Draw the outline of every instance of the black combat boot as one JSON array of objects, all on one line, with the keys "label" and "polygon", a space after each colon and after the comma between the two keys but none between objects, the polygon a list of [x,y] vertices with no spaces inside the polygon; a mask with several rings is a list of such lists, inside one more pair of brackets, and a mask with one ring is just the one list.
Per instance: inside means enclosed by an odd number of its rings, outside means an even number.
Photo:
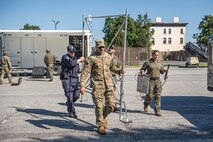
[{"label": "black combat boot", "polygon": [[77,118],[77,117],[76,113],[69,113],[69,117],[73,118]]}]

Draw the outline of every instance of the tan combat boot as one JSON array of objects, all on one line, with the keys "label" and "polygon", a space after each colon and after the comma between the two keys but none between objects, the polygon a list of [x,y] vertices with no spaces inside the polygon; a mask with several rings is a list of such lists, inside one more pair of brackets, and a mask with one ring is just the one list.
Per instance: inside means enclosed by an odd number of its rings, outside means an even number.
[{"label": "tan combat boot", "polygon": [[106,119],[103,119],[103,125],[105,128],[106,129],[110,128],[109,127],[109,125]]},{"label": "tan combat boot", "polygon": [[148,112],[148,104],[147,106],[144,102],[144,112]]},{"label": "tan combat boot", "polygon": [[98,134],[102,135],[106,135],[105,127],[103,126],[99,126],[98,129]]},{"label": "tan combat boot", "polygon": [[9,84],[13,84],[13,83],[12,79],[9,79]]},{"label": "tan combat boot", "polygon": [[161,116],[161,115],[160,111],[156,110],[155,111],[155,115],[159,117]]}]

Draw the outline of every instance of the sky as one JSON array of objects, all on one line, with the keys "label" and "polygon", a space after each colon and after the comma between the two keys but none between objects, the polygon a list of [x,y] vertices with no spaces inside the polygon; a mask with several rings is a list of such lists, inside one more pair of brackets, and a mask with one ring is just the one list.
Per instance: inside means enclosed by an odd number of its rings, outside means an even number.
[{"label": "sky", "polygon": [[[186,30],[186,41],[196,41],[191,37],[196,33],[201,33],[198,29],[199,24],[202,20],[205,15],[213,15],[213,0],[0,0],[0,29],[17,30],[23,28],[25,24],[35,25],[39,26],[43,30],[54,30],[55,26],[52,20],[59,21],[59,23],[57,26],[57,30],[82,30],[82,14],[86,17],[90,16],[104,16],[125,14],[126,9],[130,15],[133,19],[137,19],[138,15],[147,13],[152,22],[155,22],[156,17],[161,17],[163,22],[173,22],[173,17],[179,17],[179,22],[184,23],[188,23]],[[94,35],[95,39],[103,38],[104,35],[102,31],[104,24],[104,19],[96,19],[91,20],[91,29]],[[89,29],[86,25],[84,29]]]}]

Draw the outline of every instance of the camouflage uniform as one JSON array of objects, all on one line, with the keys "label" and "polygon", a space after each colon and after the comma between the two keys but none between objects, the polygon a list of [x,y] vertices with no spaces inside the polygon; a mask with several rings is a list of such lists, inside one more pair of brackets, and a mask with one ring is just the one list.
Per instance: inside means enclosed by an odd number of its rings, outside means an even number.
[{"label": "camouflage uniform", "polygon": [[[117,58],[114,54],[112,58],[111,56],[112,60],[112,64],[119,70],[123,69],[122,68],[122,66],[118,58],[118,56]],[[115,72],[111,72],[113,79],[114,80],[116,85],[117,85],[117,77]],[[115,107],[114,112],[117,111],[117,103],[115,103]],[[115,93],[114,98],[115,100],[119,100],[117,96],[116,97],[116,93]],[[116,87],[114,84],[114,91],[116,92]]]},{"label": "camouflage uniform", "polygon": [[46,64],[47,68],[47,78],[50,77],[50,81],[53,81],[53,77],[54,67],[54,63],[56,62],[56,58],[55,55],[54,55],[48,50],[46,51],[47,53],[44,58],[44,63]]},{"label": "camouflage uniform", "polygon": [[12,83],[12,80],[11,73],[10,73],[12,68],[10,58],[8,57],[8,53],[4,53],[2,59],[1,58],[1,63],[2,67],[1,72],[0,85],[3,84],[3,79],[6,72],[8,76],[9,83]]},{"label": "camouflage uniform", "polygon": [[163,66],[159,61],[155,61],[151,58],[150,60],[144,63],[141,69],[142,70],[147,71],[146,74],[148,74],[150,77],[149,88],[149,92],[146,96],[146,101],[145,99],[144,105],[147,107],[150,103],[153,96],[154,94],[155,100],[154,108],[155,112],[160,112],[161,104],[161,95],[162,89],[160,77],[160,74],[163,74],[165,71]]},{"label": "camouflage uniform", "polygon": [[[104,120],[107,116],[109,114],[113,111],[115,106],[114,93],[114,85],[111,77],[110,76],[110,71],[112,71],[115,73],[119,74],[120,70],[115,67],[112,63],[112,61],[111,57],[108,53],[104,52],[104,53],[100,55],[97,51],[88,57],[88,58],[85,64],[85,68],[83,70],[81,74],[81,78],[80,85],[81,87],[85,87],[85,83],[87,78],[87,75],[90,74],[90,87],[93,88],[92,94],[92,98],[94,103],[96,106],[95,110],[96,118],[96,122],[98,126],[103,126],[104,124]],[[103,104],[103,100],[105,97],[105,105]]]},{"label": "camouflage uniform", "polygon": [[[112,58],[111,56],[112,60],[112,64],[118,69],[116,70],[121,70],[122,68],[122,66],[118,58],[117,56],[116,58],[115,54]],[[116,75],[116,73],[115,72],[111,72],[111,73],[113,77],[113,79]]]}]

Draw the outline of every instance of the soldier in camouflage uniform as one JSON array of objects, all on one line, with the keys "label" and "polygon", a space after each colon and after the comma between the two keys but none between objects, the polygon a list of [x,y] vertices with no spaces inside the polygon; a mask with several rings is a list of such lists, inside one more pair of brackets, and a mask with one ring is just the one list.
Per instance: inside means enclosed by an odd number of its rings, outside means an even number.
[{"label": "soldier in camouflage uniform", "polygon": [[11,73],[10,73],[12,68],[10,59],[7,52],[5,52],[4,51],[3,56],[1,60],[1,65],[2,67],[1,72],[0,85],[4,84],[3,83],[3,79],[6,72],[7,73],[9,82],[10,84],[14,83],[12,81]]},{"label": "soldier in camouflage uniform", "polygon": [[46,54],[44,58],[44,63],[46,64],[47,68],[47,78],[50,77],[50,81],[53,81],[53,77],[54,67],[54,63],[56,62],[56,58],[55,55],[52,54],[50,50],[46,50]]},{"label": "soldier in camouflage uniform", "polygon": [[162,74],[166,71],[163,66],[159,61],[159,54],[160,54],[158,50],[154,50],[152,53],[152,58],[144,63],[141,69],[140,68],[141,75],[145,75],[145,70],[146,72],[146,74],[150,76],[149,87],[149,92],[146,96],[146,99],[144,103],[144,111],[147,112],[148,112],[148,107],[150,103],[153,96],[154,96],[155,100],[154,109],[156,117],[157,116],[161,116],[160,110],[161,106],[161,95],[162,89],[160,77],[160,74]]},{"label": "soldier in camouflage uniform", "polygon": [[[112,44],[109,48],[108,52],[112,59],[113,64],[115,65],[118,70],[121,70],[122,69],[122,65],[117,56],[115,56],[115,49],[113,45]],[[117,78],[116,73],[112,72],[111,73],[113,78],[116,84],[117,84]],[[117,104],[115,104],[115,106],[114,113],[117,109]],[[116,93],[115,94],[115,99],[118,100],[117,96],[116,98]],[[116,91],[116,87],[115,90]]]},{"label": "soldier in camouflage uniform", "polygon": [[[88,74],[90,74],[90,87],[93,88],[92,94],[92,98],[94,103],[96,107],[95,110],[96,118],[96,122],[98,126],[98,133],[101,135],[105,135],[106,133],[105,129],[109,128],[106,118],[114,109],[115,105],[114,94],[114,85],[109,73],[112,71],[118,74],[125,72],[123,70],[119,70],[112,64],[112,60],[109,54],[105,52],[105,45],[103,40],[96,40],[96,46],[97,50],[94,53],[89,56],[85,63],[85,67],[81,73],[80,88],[81,93],[84,94],[85,92],[85,85],[87,78]],[[102,100],[105,98],[105,101]],[[105,102],[105,105],[102,103]]]},{"label": "soldier in camouflage uniform", "polygon": [[[113,45],[112,44],[109,48],[109,51],[108,52],[112,59],[113,64],[115,65],[118,70],[121,70],[122,69],[122,65],[117,56],[115,56],[115,49]],[[116,73],[112,72],[111,72],[112,76],[114,79],[117,84]]]}]

